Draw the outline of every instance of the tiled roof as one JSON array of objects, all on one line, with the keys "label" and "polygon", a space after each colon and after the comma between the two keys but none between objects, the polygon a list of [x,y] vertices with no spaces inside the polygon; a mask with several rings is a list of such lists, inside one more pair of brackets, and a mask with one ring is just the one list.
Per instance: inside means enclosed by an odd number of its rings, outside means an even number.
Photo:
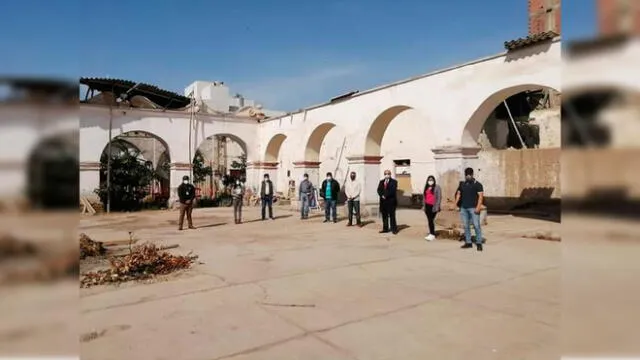
[{"label": "tiled roof", "polygon": [[506,50],[511,51],[522,48],[530,46],[541,42],[551,40],[560,35],[552,31],[543,32],[531,35],[524,38],[520,38],[515,40],[507,41],[503,44]]},{"label": "tiled roof", "polygon": [[[143,96],[160,106],[169,109],[182,108],[190,104],[190,99],[182,95],[167,90],[161,89],[156,86],[144,83],[139,83],[128,80],[121,79],[101,78],[83,78],[80,78],[80,84],[84,84],[90,88],[103,92],[113,92],[115,96],[128,92],[130,97],[137,95]],[[135,88],[132,87],[138,84]]]}]

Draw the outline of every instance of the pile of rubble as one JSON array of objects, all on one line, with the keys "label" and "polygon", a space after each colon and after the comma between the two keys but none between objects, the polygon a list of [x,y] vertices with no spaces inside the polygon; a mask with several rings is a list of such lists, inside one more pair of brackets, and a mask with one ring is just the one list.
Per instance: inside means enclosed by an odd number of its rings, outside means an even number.
[{"label": "pile of rubble", "polygon": [[79,262],[77,249],[65,246],[66,241],[61,243],[35,242],[19,238],[8,234],[0,235],[0,285],[10,285],[40,282],[48,282],[76,278],[77,280]]},{"label": "pile of rubble", "polygon": [[176,256],[164,251],[152,243],[145,243],[133,248],[129,254],[119,258],[113,257],[109,259],[110,265],[109,269],[85,273],[81,279],[81,287],[87,287],[104,284],[148,279],[158,275],[165,275],[183,269],[189,268],[198,257],[190,255],[184,256]]},{"label": "pile of rubble", "polygon": [[81,232],[79,242],[80,240],[80,259],[84,259],[87,257],[92,257],[101,256],[105,255],[107,251],[102,242],[98,242],[91,239],[85,234]]}]

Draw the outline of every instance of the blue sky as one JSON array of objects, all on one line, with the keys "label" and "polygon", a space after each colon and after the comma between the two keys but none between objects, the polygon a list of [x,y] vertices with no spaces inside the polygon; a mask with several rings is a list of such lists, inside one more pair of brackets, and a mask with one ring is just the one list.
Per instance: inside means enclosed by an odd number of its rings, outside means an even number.
[{"label": "blue sky", "polygon": [[[0,58],[0,74],[35,74],[40,75],[114,77],[146,82],[181,93],[193,80],[222,80],[237,92],[261,102],[271,109],[293,110],[325,101],[334,96],[356,89],[360,90],[500,52],[504,42],[527,34],[527,0],[456,0],[444,1],[422,0],[255,0],[233,1],[209,0],[138,0],[132,1],[22,0],[0,2],[0,21],[4,35],[0,38],[3,54]],[[594,32],[594,0],[565,0],[563,6],[563,38],[583,37]]]}]

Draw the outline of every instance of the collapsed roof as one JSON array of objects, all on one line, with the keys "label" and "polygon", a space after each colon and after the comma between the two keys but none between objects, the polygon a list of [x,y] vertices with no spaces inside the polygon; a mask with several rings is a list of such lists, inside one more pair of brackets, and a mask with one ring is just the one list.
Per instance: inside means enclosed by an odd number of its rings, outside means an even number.
[{"label": "collapsed roof", "polygon": [[131,106],[146,108],[180,109],[189,105],[191,101],[188,97],[167,90],[161,89],[156,86],[144,83],[139,83],[127,80],[106,78],[80,78],[80,84],[88,86],[87,97],[95,91],[102,93],[83,101],[90,103],[107,103],[114,102],[118,98],[124,99],[130,102]]}]

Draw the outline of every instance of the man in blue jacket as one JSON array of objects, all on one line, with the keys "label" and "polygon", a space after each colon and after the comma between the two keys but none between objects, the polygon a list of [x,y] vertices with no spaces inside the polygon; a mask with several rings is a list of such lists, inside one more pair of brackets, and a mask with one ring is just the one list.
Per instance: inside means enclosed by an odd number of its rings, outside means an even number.
[{"label": "man in blue jacket", "polygon": [[326,179],[322,183],[319,196],[324,199],[325,207],[325,218],[324,222],[326,223],[333,220],[333,224],[337,222],[337,203],[338,195],[340,191],[340,186],[338,182],[332,177],[332,173],[328,171]]}]

